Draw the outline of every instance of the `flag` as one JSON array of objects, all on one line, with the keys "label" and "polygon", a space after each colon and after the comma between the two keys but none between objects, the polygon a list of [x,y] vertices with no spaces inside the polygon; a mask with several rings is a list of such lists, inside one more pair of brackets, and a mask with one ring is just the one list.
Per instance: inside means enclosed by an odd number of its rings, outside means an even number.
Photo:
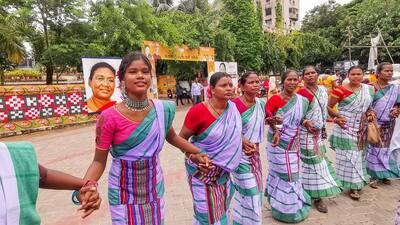
[{"label": "flag", "polygon": [[373,70],[375,67],[375,61],[377,61],[378,54],[377,45],[379,44],[380,40],[380,32],[376,37],[371,39],[371,44],[369,56],[368,66],[368,70]]}]

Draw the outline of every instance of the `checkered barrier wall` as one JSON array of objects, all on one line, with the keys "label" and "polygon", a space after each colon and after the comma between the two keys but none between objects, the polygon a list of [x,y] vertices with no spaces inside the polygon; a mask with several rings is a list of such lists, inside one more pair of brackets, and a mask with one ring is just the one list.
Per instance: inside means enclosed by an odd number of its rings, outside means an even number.
[{"label": "checkered barrier wall", "polygon": [[5,133],[32,129],[36,129],[56,126],[94,121],[95,117],[88,114],[85,96],[84,85],[33,85],[29,86],[0,86],[0,134]]}]

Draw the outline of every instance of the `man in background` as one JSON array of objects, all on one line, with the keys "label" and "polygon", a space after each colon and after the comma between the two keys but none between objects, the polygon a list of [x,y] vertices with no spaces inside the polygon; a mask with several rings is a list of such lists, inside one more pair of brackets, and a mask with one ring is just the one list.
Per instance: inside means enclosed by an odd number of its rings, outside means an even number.
[{"label": "man in background", "polygon": [[201,91],[203,90],[203,86],[199,83],[199,79],[197,76],[192,84],[191,89],[191,93],[193,97],[193,104],[195,105],[201,102]]}]

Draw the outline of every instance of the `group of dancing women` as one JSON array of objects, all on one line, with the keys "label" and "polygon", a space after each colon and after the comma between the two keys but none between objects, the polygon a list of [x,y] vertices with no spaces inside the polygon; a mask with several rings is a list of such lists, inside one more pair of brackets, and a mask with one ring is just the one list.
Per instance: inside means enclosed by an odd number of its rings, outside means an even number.
[{"label": "group of dancing women", "polygon": [[[172,102],[146,98],[151,82],[151,63],[145,55],[134,51],[123,58],[117,73],[121,83],[121,92],[124,100],[102,112],[98,119],[96,127],[96,149],[94,158],[85,175],[84,180],[98,181],[106,168],[107,158],[111,152],[112,162],[108,178],[108,197],[113,225],[150,224],[158,225],[164,223],[164,180],[159,158],[165,140],[183,152],[185,159],[182,163],[186,168],[187,178],[193,201],[193,225],[222,225],[226,224],[245,225],[262,224],[262,197],[266,196],[271,208],[273,218],[283,222],[294,223],[302,221],[308,216],[313,202],[318,211],[328,213],[328,208],[322,199],[338,195],[346,188],[350,198],[358,201],[363,187],[370,182],[369,175],[375,188],[381,183],[389,185],[390,179],[400,177],[399,150],[391,146],[395,122],[400,112],[400,87],[389,83],[393,74],[392,64],[384,63],[377,67],[378,81],[371,85],[362,84],[363,70],[355,65],[348,72],[349,82],[334,89],[330,97],[324,88],[317,85],[318,73],[313,66],[306,66],[301,77],[296,71],[288,70],[282,76],[282,92],[266,101],[256,97],[260,89],[260,80],[255,72],[247,72],[240,77],[241,97],[236,97],[231,77],[227,73],[217,72],[209,78],[209,99],[190,108],[187,114],[181,131],[177,134],[172,126],[176,105]],[[375,119],[379,122],[381,143],[373,145],[366,142],[366,124]],[[260,144],[265,137],[267,141],[268,175],[263,187]],[[333,131],[329,139],[330,146],[336,153],[335,169],[327,156],[327,119],[329,115],[333,120]],[[301,78],[305,87],[297,89]]]}]

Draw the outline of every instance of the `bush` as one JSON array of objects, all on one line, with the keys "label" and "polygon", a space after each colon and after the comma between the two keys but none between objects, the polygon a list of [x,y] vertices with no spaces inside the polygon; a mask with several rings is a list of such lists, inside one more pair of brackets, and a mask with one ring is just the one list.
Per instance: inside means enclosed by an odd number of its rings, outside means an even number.
[{"label": "bush", "polygon": [[40,78],[41,76],[41,75],[40,71],[27,69],[17,69],[15,70],[9,71],[5,71],[5,74],[4,74],[6,78],[18,77],[23,78]]}]

